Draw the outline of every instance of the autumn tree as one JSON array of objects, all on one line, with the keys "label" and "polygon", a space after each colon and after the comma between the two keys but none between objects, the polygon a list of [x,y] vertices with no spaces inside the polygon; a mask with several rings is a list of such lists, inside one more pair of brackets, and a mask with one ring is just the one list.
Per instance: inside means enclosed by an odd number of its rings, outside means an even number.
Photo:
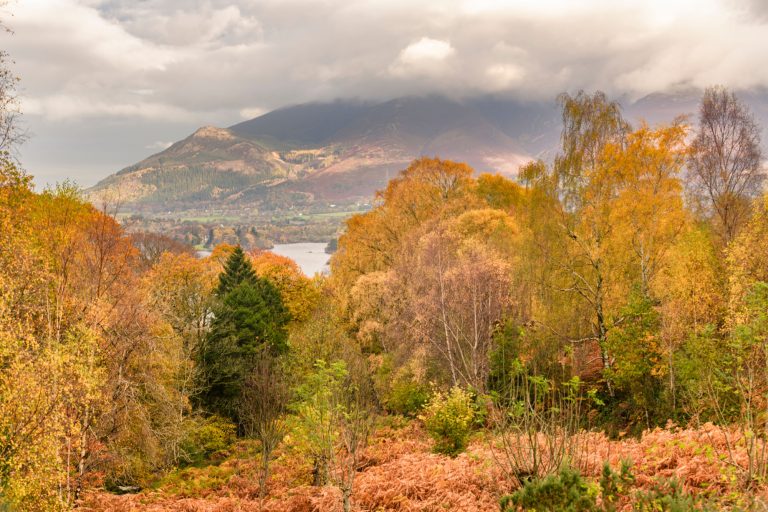
[{"label": "autumn tree", "polygon": [[356,474],[359,470],[361,452],[367,443],[374,419],[374,410],[369,379],[358,356],[347,361],[338,360],[331,363],[321,360],[316,361],[314,369],[296,389],[297,400],[294,407],[299,423],[296,433],[304,449],[314,462],[314,485],[323,485],[330,483],[339,487],[342,493],[342,505],[345,512],[350,512]]},{"label": "autumn tree", "polygon": [[607,301],[613,284],[610,277],[613,272],[611,262],[606,253],[606,242],[612,234],[611,203],[618,186],[616,175],[609,170],[605,154],[609,147],[623,146],[629,126],[622,116],[618,103],[609,101],[601,91],[591,95],[580,91],[576,96],[561,95],[559,99],[562,110],[563,127],[561,139],[562,150],[555,160],[553,174],[563,206],[559,212],[559,226],[562,230],[563,239],[568,245],[568,252],[559,263],[559,273],[562,279],[559,289],[582,300],[591,312],[589,322],[591,333],[581,340],[597,342],[604,368],[610,368],[611,360],[606,343],[610,321]]},{"label": "autumn tree", "polygon": [[308,318],[320,299],[320,294],[317,284],[305,276],[298,265],[292,259],[267,251],[255,251],[250,254],[250,260],[257,275],[267,280],[275,286],[279,292],[286,308],[289,312],[293,322],[303,322]]},{"label": "autumn tree", "polygon": [[[8,53],[0,50],[0,153],[11,156],[18,150],[19,145],[25,141],[27,137],[20,125],[20,119],[21,111],[16,88],[19,79],[10,68],[11,59]],[[11,30],[0,21],[0,32],[11,32]],[[5,7],[7,1],[0,2],[0,7]]]},{"label": "autumn tree", "polygon": [[747,107],[730,91],[721,87],[712,87],[705,90],[699,109],[699,125],[691,147],[688,161],[691,190],[714,220],[723,241],[726,245],[732,240],[749,214],[749,201],[761,192],[764,176],[761,166],[760,129]]},{"label": "autumn tree", "polygon": [[158,233],[144,232],[131,234],[131,239],[135,247],[138,249],[140,261],[144,268],[150,268],[159,261],[160,257],[166,252],[176,254],[186,254],[193,255],[194,251],[191,246],[180,242],[169,237]]},{"label": "autumn tree", "polygon": [[720,252],[709,230],[701,226],[687,226],[666,254],[664,261],[652,285],[652,292],[660,317],[661,340],[663,344],[663,357],[666,362],[666,370],[657,369],[659,376],[666,376],[671,409],[678,413],[698,415],[704,419],[712,419],[707,404],[706,391],[699,386],[704,379],[701,372],[716,360],[716,350],[719,340],[711,338],[721,327],[726,307],[725,269],[719,256]]},{"label": "autumn tree", "polygon": [[175,391],[174,400],[168,403],[163,415],[165,419],[165,437],[168,442],[168,457],[173,463],[187,459],[189,455],[182,445],[189,431],[195,427],[195,416],[192,406],[201,391],[201,370],[196,363],[196,358],[208,333],[214,302],[214,291],[219,265],[209,258],[199,259],[185,252],[180,254],[164,252],[150,269],[144,275],[142,281],[146,296],[146,304],[158,316],[157,321],[167,324],[168,330],[163,334],[164,362],[169,370],[170,383]]},{"label": "autumn tree", "polygon": [[419,345],[425,346],[435,360],[440,361],[445,371],[446,383],[452,385],[470,386],[480,391],[485,390],[489,369],[489,355],[493,348],[493,334],[497,325],[512,308],[514,300],[512,296],[512,265],[492,245],[494,234],[499,242],[514,240],[516,227],[506,214],[489,210],[481,210],[476,212],[467,212],[446,225],[433,226],[415,245],[412,258],[404,258],[396,269],[395,280],[399,290],[394,291],[394,297],[402,297],[390,318],[393,327],[400,327],[389,336],[400,341],[407,352],[419,354]]},{"label": "autumn tree", "polygon": [[402,248],[403,242],[408,233],[436,216],[464,211],[480,201],[471,193],[472,169],[465,164],[440,159],[420,158],[388,183],[385,190],[377,192],[376,205],[370,212],[353,216],[346,223],[346,232],[339,238],[338,249],[331,260],[332,275],[337,287],[346,294],[359,276],[370,272],[386,270],[391,267]]}]

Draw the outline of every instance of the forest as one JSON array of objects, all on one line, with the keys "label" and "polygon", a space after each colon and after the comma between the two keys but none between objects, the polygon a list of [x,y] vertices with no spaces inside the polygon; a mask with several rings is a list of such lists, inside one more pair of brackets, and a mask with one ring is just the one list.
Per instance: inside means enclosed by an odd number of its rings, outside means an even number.
[{"label": "forest", "polygon": [[758,127],[748,107],[731,91],[717,86],[704,91],[697,119],[679,118],[667,125],[629,125],[619,105],[600,92],[561,94],[562,143],[553,162],[531,161],[512,180],[496,174],[477,174],[465,164],[434,158],[418,158],[378,193],[372,210],[350,217],[331,261],[331,276],[305,277],[294,262],[269,252],[221,244],[205,259],[165,236],[128,233],[115,219],[114,205],[88,203],[78,187],[68,182],[39,190],[16,157],[14,77],[4,75],[0,181],[0,509],[17,511],[110,510],[248,511],[453,510],[617,511],[765,510],[768,496],[768,209]]}]

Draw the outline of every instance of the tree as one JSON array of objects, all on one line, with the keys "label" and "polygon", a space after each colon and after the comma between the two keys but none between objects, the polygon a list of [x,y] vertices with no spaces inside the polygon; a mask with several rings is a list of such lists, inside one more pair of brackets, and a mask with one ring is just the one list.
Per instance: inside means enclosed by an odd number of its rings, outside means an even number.
[{"label": "tree", "polygon": [[250,262],[240,246],[236,246],[232,252],[228,255],[223,272],[219,276],[219,283],[216,292],[219,297],[223,297],[229,292],[242,283],[247,283],[254,284],[258,280]]},{"label": "tree", "polygon": [[689,160],[690,182],[693,193],[702,203],[706,203],[705,209],[715,218],[718,230],[725,246],[732,240],[749,214],[749,200],[760,193],[764,177],[761,167],[760,129],[749,110],[733,93],[722,87],[712,87],[705,90],[699,110],[699,126],[691,146]]},{"label": "tree", "polygon": [[[575,96],[563,95],[560,99],[563,112],[562,148],[550,173],[540,165],[531,165],[523,171],[524,180],[531,184],[531,211],[538,204],[546,207],[544,219],[531,222],[534,239],[529,257],[535,262],[531,270],[543,284],[536,294],[542,310],[536,312],[537,320],[576,350],[590,354],[590,346],[599,349],[599,357],[609,393],[613,394],[611,378],[617,374],[611,370],[618,357],[609,344],[610,332],[629,318],[630,291],[636,289],[651,302],[654,281],[665,264],[665,257],[686,225],[687,219],[683,203],[679,176],[684,162],[686,126],[680,121],[651,129],[644,124],[634,132],[622,117],[619,105],[610,101],[600,92],[590,95],[581,92]],[[562,301],[552,291],[578,300]]]},{"label": "tree", "polygon": [[257,277],[243,251],[238,247],[230,255],[220,276],[210,329],[198,357],[204,383],[201,399],[210,412],[216,412],[237,420],[237,406],[244,380],[252,367],[255,356],[264,348],[277,355],[287,348],[287,325],[291,317],[284,305],[277,289],[268,280]]},{"label": "tree", "polygon": [[[489,371],[489,355],[493,348],[493,334],[497,325],[512,308],[512,266],[488,242],[491,237],[479,237],[463,236],[449,231],[451,227],[459,230],[463,215],[447,226],[437,226],[424,235],[414,248],[413,259],[405,259],[397,269],[396,296],[403,297],[394,305],[396,312],[389,315],[391,324],[399,328],[389,335],[405,344],[405,351],[418,355],[420,345],[426,347],[445,374],[447,384],[471,387],[481,392],[485,390]],[[506,220],[492,217],[476,218],[473,222],[492,224],[501,221],[496,227],[510,239],[514,237],[514,228]]]},{"label": "tree", "polygon": [[667,369],[663,346],[660,337],[660,317],[651,299],[638,288],[631,295],[626,306],[620,311],[623,321],[609,332],[608,345],[615,360],[607,375],[619,390],[623,392],[630,405],[627,409],[625,421],[631,425],[639,424],[649,429],[666,421],[668,411],[663,408],[662,392],[664,383],[662,372]]},{"label": "tree", "polygon": [[302,440],[304,448],[314,461],[315,485],[324,485],[329,482],[338,486],[342,492],[343,511],[351,511],[351,498],[353,493],[355,476],[359,469],[360,453],[367,443],[374,418],[370,382],[362,370],[361,360],[353,358],[348,365],[343,359],[329,364],[322,360],[316,361],[315,368],[297,389],[298,402],[294,406],[299,422],[297,433]]},{"label": "tree", "polygon": [[710,332],[722,324],[722,319],[725,308],[724,271],[719,251],[711,233],[702,226],[687,226],[667,253],[652,286],[651,295],[655,298],[661,317],[661,331],[667,363],[668,390],[670,395],[672,411],[697,413],[704,412],[700,401],[702,393],[696,389],[702,376],[689,362],[688,353],[692,354],[697,362],[708,352],[710,345]]},{"label": "tree", "polygon": [[359,276],[369,272],[386,270],[393,265],[404,241],[412,231],[435,217],[459,213],[481,203],[478,197],[471,193],[472,179],[472,169],[465,164],[440,159],[421,158],[413,162],[394,179],[390,181],[385,190],[377,192],[377,205],[370,212],[352,216],[346,223],[346,232],[339,238],[338,249],[331,259],[332,278],[343,300]]},{"label": "tree", "polygon": [[[16,93],[16,85],[20,79],[8,68],[9,55],[6,51],[0,51],[0,153],[7,155],[13,155],[20,144],[26,140],[26,134],[20,129],[19,120],[21,112],[18,97]],[[10,32],[12,31],[0,22],[0,31]],[[5,7],[8,1],[0,1],[0,7]]]},{"label": "tree", "polygon": [[610,369],[611,362],[606,343],[610,322],[608,307],[608,298],[611,291],[613,270],[607,254],[606,243],[612,233],[613,226],[610,219],[611,205],[618,185],[615,173],[610,172],[605,152],[612,147],[622,147],[629,127],[623,118],[618,103],[609,101],[601,91],[590,95],[581,91],[575,96],[561,95],[559,99],[563,111],[562,152],[556,157],[553,172],[563,207],[558,208],[559,226],[569,249],[558,264],[562,282],[554,286],[583,300],[590,311],[590,335],[581,339],[586,341],[595,340],[599,347],[603,368]]},{"label": "tree", "polygon": [[278,361],[267,350],[262,350],[257,356],[249,374],[246,376],[239,402],[239,416],[243,424],[246,436],[256,439],[260,442],[261,460],[259,483],[259,494],[262,499],[266,496],[271,456],[287,432],[285,416],[290,398],[290,388],[287,375],[283,372]]},{"label": "tree", "polygon": [[161,234],[148,232],[141,232],[131,234],[131,239],[135,247],[138,249],[140,260],[144,268],[148,269],[155,265],[164,253],[183,254],[195,255],[192,247],[167,236]]},{"label": "tree", "polygon": [[158,348],[164,348],[165,363],[172,376],[171,382],[176,398],[164,412],[166,433],[165,438],[168,442],[168,459],[173,463],[190,457],[189,451],[182,442],[196,422],[192,404],[202,390],[200,369],[194,361],[209,331],[214,299],[213,295],[218,274],[218,265],[209,258],[201,259],[187,253],[175,254],[165,251],[159,259],[143,276],[147,305],[158,317],[158,324],[166,323],[171,332],[163,337],[165,343],[158,344]]},{"label": "tree", "polygon": [[281,295],[283,302],[290,314],[293,322],[303,322],[308,318],[319,300],[319,292],[315,282],[305,276],[297,264],[289,258],[266,251],[255,251],[250,254],[253,267],[255,271],[260,277],[268,280],[277,288]]}]

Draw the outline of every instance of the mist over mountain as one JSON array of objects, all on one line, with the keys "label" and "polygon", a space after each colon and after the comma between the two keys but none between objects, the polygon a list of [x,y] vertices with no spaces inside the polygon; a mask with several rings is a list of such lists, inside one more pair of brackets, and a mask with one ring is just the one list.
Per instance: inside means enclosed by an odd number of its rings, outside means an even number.
[{"label": "mist over mountain", "polygon": [[[88,192],[93,198],[109,194],[134,211],[167,211],[202,208],[212,205],[268,211],[307,207],[320,204],[346,204],[370,202],[373,194],[418,156],[434,156],[468,163],[478,172],[496,172],[514,176],[519,166],[532,158],[551,159],[559,141],[560,120],[556,102],[523,102],[491,96],[482,96],[460,101],[434,95],[405,97],[383,102],[344,100],[288,106],[226,128],[204,127],[166,149],[122,170],[100,182]],[[695,90],[676,94],[653,94],[633,102],[623,101],[626,117],[634,124],[644,119],[651,124],[670,121],[679,115],[688,115],[690,122],[694,122],[699,97]],[[768,96],[762,91],[743,96],[763,127],[768,126]]]}]

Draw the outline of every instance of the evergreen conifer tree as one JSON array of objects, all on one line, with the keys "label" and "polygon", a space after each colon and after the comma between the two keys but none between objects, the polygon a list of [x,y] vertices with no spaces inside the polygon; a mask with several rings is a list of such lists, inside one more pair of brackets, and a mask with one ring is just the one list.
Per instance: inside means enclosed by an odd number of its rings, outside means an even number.
[{"label": "evergreen conifer tree", "polygon": [[199,355],[199,363],[204,380],[201,401],[208,410],[225,416],[237,421],[238,417],[236,407],[244,381],[262,351],[267,351],[276,356],[287,349],[287,324],[290,319],[289,313],[283,304],[279,291],[267,280],[257,276],[242,249],[238,246],[228,259],[219,278],[219,285],[216,292],[217,299],[210,331]]},{"label": "evergreen conifer tree", "polygon": [[217,295],[221,298],[231,291],[238,285],[244,282],[256,283],[257,277],[250,262],[241,247],[237,246],[232,253],[225,264],[224,270],[219,276],[219,283],[216,291]]}]

